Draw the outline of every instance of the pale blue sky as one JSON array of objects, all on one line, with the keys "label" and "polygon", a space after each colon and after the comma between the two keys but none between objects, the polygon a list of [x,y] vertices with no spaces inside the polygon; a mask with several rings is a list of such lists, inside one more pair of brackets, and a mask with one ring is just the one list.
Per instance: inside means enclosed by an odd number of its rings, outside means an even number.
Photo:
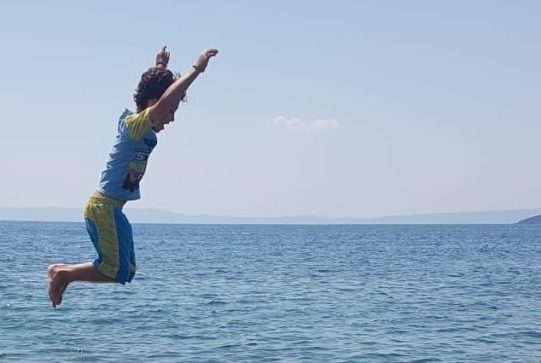
[{"label": "pale blue sky", "polygon": [[20,1],[3,2],[0,14],[0,34],[2,81],[3,139],[0,145],[3,161],[0,206],[56,206],[81,208],[96,186],[113,140],[117,119],[124,107],[133,108],[132,94],[141,73],[152,64],[157,50],[166,43],[171,51],[170,68],[183,73],[205,47],[216,47],[221,51],[189,91],[188,103],[181,106],[175,123],[159,134],[159,140],[142,183],[142,199],[131,206],[160,208],[177,212],[248,216],[275,216],[313,214],[325,217],[374,217],[393,214],[490,210],[541,207],[541,71],[541,1],[285,1]]}]

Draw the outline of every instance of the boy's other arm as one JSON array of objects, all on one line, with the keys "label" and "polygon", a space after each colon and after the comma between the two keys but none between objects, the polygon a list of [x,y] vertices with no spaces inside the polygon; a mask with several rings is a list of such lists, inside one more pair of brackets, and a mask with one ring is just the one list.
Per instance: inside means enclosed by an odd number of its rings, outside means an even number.
[{"label": "boy's other arm", "polygon": [[193,66],[182,76],[171,85],[154,105],[150,107],[149,116],[153,123],[161,125],[169,120],[171,112],[175,110],[185,94],[188,88],[201,72],[202,74],[208,65],[209,59],[217,54],[219,50],[213,49],[207,49],[199,56]]},{"label": "boy's other arm", "polygon": [[156,56],[156,67],[167,69],[167,66],[169,61],[170,55],[170,51],[166,50],[166,46],[163,46]]}]

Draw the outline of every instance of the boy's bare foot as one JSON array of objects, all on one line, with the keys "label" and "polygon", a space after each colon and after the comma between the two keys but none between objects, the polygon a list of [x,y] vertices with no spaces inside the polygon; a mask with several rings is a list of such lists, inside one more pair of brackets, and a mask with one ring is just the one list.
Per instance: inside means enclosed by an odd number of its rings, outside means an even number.
[{"label": "boy's bare foot", "polygon": [[64,271],[63,267],[67,266],[63,264],[53,264],[48,267],[48,292],[53,308],[56,308],[56,306],[61,304],[62,300],[62,296],[66,289],[68,284],[63,280]]}]

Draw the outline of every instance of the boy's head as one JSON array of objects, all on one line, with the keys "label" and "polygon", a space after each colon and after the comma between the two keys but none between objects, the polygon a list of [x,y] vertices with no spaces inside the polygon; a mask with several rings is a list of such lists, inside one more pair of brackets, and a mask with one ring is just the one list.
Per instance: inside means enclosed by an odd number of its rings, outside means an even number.
[{"label": "boy's head", "polygon": [[137,112],[141,112],[158,100],[175,80],[175,75],[170,70],[159,67],[152,67],[143,73],[134,95],[134,100],[137,107]]}]

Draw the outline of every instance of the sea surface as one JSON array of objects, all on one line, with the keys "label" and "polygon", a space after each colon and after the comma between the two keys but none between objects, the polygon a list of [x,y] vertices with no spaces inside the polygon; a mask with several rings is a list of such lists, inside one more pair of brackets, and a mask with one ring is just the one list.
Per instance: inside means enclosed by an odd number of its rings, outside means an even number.
[{"label": "sea surface", "polygon": [[138,272],[133,282],[127,285],[75,283],[69,287],[59,308],[53,310],[47,298],[46,267],[51,262],[83,262],[95,257],[83,223],[0,222],[0,362],[403,362],[541,362],[541,225],[350,225],[328,226],[262,225],[134,225]]}]

